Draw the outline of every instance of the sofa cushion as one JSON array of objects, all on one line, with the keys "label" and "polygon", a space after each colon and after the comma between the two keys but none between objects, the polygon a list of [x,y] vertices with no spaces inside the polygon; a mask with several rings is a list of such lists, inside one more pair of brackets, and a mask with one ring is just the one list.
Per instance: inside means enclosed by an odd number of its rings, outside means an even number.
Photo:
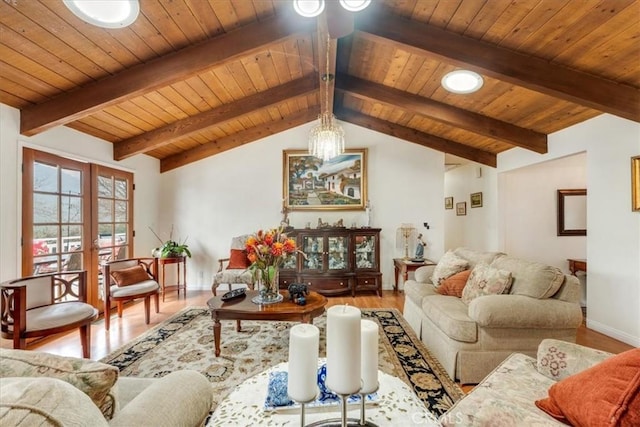
[{"label": "sofa cushion", "polygon": [[116,391],[114,387],[118,377],[119,371],[116,367],[86,359],[82,359],[60,356],[39,352],[20,350],[0,349],[0,378],[9,377],[43,377],[60,379],[74,386],[86,394],[102,412],[107,419],[111,418],[116,410]]},{"label": "sofa cushion", "polygon": [[437,288],[437,292],[442,295],[446,295],[453,296],[460,298],[462,297],[463,290],[466,284],[470,274],[472,270],[465,270],[455,274],[444,280],[441,285]]},{"label": "sofa cushion", "polygon": [[459,247],[453,251],[455,255],[468,261],[470,268],[474,268],[476,264],[482,263],[490,265],[498,256],[506,254],[499,252],[483,252],[463,247]]},{"label": "sofa cushion", "polygon": [[449,251],[444,254],[435,267],[432,277],[432,282],[435,287],[439,286],[443,280],[451,276],[468,268],[469,264],[466,260],[455,255],[452,251]]},{"label": "sofa cushion", "polygon": [[549,389],[549,398],[537,400],[536,405],[553,417],[564,423],[583,426],[615,426],[628,427],[640,425],[640,349],[636,348],[614,356],[592,367],[558,382]]},{"label": "sofa cushion", "polygon": [[508,271],[494,268],[482,263],[475,266],[471,272],[462,293],[462,300],[465,304],[469,304],[472,300],[481,296],[490,295],[498,295],[508,292],[512,279],[511,273]]},{"label": "sofa cushion", "polygon": [[512,273],[513,279],[510,292],[511,294],[527,296],[540,299],[548,298],[552,296],[558,291],[564,280],[564,273],[558,268],[535,262],[525,260],[504,255],[497,258],[492,262],[491,267],[506,270]]},{"label": "sofa cushion", "polygon": [[537,355],[537,371],[555,381],[559,381],[572,375],[582,371],[612,356],[610,353],[586,347],[578,346],[572,343],[554,339],[545,339],[539,344]]},{"label": "sofa cushion", "polygon": [[425,296],[436,295],[436,290],[433,285],[424,283],[417,282],[412,280],[408,280],[404,285],[405,299],[411,300],[418,307],[422,307],[422,301]]},{"label": "sofa cushion", "polygon": [[54,378],[8,377],[0,380],[0,425],[21,427],[42,426],[108,426],[107,422],[101,413],[88,396],[67,382]]},{"label": "sofa cushion", "polygon": [[[439,327],[440,330],[453,340],[472,343],[477,341],[477,324],[467,315],[467,305],[462,302],[460,298],[436,294],[424,298],[421,306],[426,317]],[[423,333],[430,333],[426,331]]]}]

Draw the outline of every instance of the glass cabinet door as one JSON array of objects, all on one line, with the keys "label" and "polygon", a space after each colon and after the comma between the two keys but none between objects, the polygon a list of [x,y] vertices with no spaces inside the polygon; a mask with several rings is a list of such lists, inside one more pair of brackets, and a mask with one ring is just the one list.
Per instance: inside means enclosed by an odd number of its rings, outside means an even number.
[{"label": "glass cabinet door", "polygon": [[355,238],[355,260],[357,269],[377,269],[375,247],[376,249],[376,235],[356,235]]},{"label": "glass cabinet door", "polygon": [[292,253],[294,254],[290,254],[285,258],[283,263],[281,267],[281,270],[291,271],[295,271],[297,266],[297,253]]},{"label": "glass cabinet door", "polygon": [[303,236],[303,251],[306,255],[306,259],[303,258],[303,268],[311,270],[322,270],[324,267],[323,253],[324,251],[323,238],[316,236]]},{"label": "glass cabinet door", "polygon": [[349,268],[348,253],[348,238],[343,236],[330,236],[327,238],[328,244],[328,270],[344,270]]}]

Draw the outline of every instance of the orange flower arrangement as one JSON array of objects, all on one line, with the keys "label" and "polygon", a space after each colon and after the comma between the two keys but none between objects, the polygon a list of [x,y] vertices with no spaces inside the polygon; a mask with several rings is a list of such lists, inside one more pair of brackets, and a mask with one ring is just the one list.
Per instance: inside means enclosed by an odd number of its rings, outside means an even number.
[{"label": "orange flower arrangement", "polygon": [[247,257],[252,264],[250,268],[255,271],[256,269],[265,270],[271,267],[275,269],[279,268],[287,257],[297,251],[296,243],[294,239],[288,237],[282,231],[282,229],[271,229],[269,230],[260,230],[256,233],[248,238],[245,243]]}]

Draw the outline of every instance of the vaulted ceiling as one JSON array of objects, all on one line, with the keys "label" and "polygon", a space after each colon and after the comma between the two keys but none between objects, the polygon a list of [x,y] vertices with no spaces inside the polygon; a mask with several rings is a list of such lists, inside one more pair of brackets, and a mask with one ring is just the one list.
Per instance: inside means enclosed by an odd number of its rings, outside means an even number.
[{"label": "vaulted ceiling", "polygon": [[[159,159],[164,172],[314,120],[326,101],[338,119],[493,167],[498,153],[517,146],[542,154],[547,151],[547,135],[605,112],[640,123],[640,0],[380,0],[358,14],[344,11],[336,1],[328,0],[325,12],[317,18],[303,18],[294,14],[290,0],[140,0],[141,14],[131,26],[111,31],[81,22],[60,0],[1,0],[0,5],[0,102],[21,109],[21,134],[34,135],[61,124],[113,143],[116,161],[142,152]],[[481,73],[485,85],[476,93],[464,95],[448,93],[439,85],[443,75],[461,67]],[[326,70],[336,78],[326,79]]]}]

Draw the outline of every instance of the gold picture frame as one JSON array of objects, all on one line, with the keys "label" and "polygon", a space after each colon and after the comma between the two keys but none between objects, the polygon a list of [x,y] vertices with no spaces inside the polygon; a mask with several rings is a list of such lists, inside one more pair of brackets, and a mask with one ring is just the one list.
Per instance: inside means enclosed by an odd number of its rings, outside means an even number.
[{"label": "gold picture frame", "polygon": [[478,192],[476,193],[471,193],[470,196],[470,204],[471,208],[483,207],[483,196],[482,192]]},{"label": "gold picture frame", "polygon": [[631,196],[632,204],[632,211],[640,212],[640,155],[631,158],[631,188],[632,192]]},{"label": "gold picture frame", "polygon": [[465,216],[466,214],[466,202],[459,202],[457,203],[456,204],[456,215],[459,216]]},{"label": "gold picture frame", "polygon": [[364,210],[367,202],[367,148],[345,150],[345,153],[326,162],[309,154],[307,150],[283,150],[283,193],[284,205],[287,210]]},{"label": "gold picture frame", "polygon": [[453,209],[454,205],[454,198],[452,197],[445,197],[445,209]]}]

